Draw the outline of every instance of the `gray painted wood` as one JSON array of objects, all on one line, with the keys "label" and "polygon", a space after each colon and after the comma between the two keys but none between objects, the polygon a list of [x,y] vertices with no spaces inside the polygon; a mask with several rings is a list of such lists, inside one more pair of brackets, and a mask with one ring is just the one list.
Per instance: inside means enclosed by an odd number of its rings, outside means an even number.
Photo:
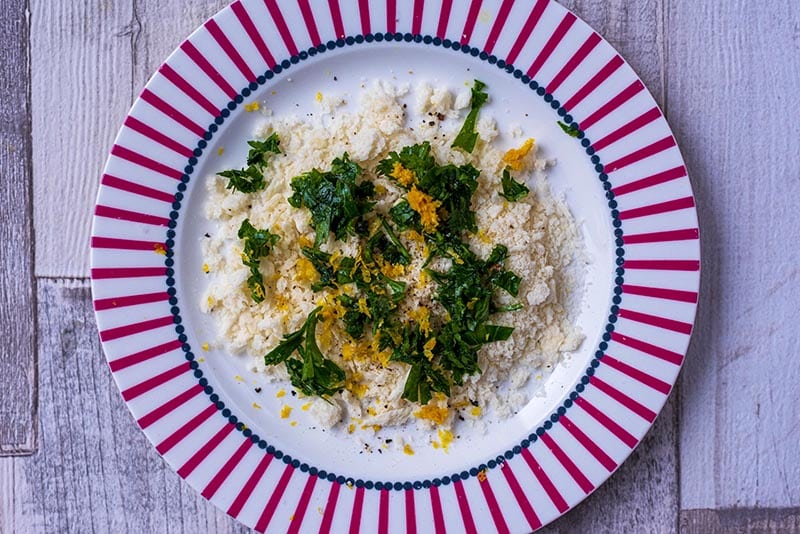
[{"label": "gray painted wood", "polygon": [[100,347],[87,282],[41,280],[39,286],[40,354],[45,355],[40,361],[40,442],[38,451],[29,457],[0,460],[0,532],[15,533],[85,532],[100,533],[144,532],[149,533],[180,533],[201,532],[232,533],[248,531],[207,502],[179,478],[156,453],[130,415],[111,376]]},{"label": "gray painted wood", "polygon": [[34,449],[36,440],[35,352],[33,259],[31,205],[31,125],[29,104],[28,24],[23,0],[4,2],[0,22],[0,89],[0,197],[0,255],[4,269],[0,284],[0,358],[0,455],[29,454]]},{"label": "gray painted wood", "polygon": [[756,3],[740,0],[724,2],[669,2],[666,20],[668,25],[667,96],[669,118],[686,158],[697,196],[704,258],[700,309],[692,347],[682,374],[680,447],[681,483],[681,506],[685,509],[796,507],[800,504],[800,415],[800,366],[797,362],[797,303],[800,298],[800,263],[798,199],[800,195],[800,124],[800,101],[795,95],[800,82],[800,4],[794,0],[778,0]]},{"label": "gray painted wood", "polygon": [[36,233],[36,275],[50,277],[87,277],[91,215],[102,169],[114,138],[133,100],[133,88],[131,82],[133,29],[136,23],[131,1],[96,2],[85,0],[68,1],[30,0],[31,18],[31,102],[33,130],[34,221]]},{"label": "gray painted wood", "polygon": [[680,528],[682,533],[689,534],[725,534],[729,533],[746,534],[783,534],[800,532],[800,508],[727,508],[725,509],[695,509],[682,511],[680,517]]}]

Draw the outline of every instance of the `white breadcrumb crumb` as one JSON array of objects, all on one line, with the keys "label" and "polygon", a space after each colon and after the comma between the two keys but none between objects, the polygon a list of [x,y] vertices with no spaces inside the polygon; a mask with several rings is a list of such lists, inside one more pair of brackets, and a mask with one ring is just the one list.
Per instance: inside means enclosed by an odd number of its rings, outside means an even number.
[{"label": "white breadcrumb crumb", "polygon": [[[409,92],[409,85],[395,86],[387,82],[371,82],[357,95],[358,109],[352,112],[341,109],[346,99],[339,95],[318,94],[316,100],[323,112],[310,117],[267,115],[268,108],[260,107],[265,118],[257,133],[263,138],[276,131],[280,138],[283,154],[270,158],[265,174],[270,179],[266,189],[252,195],[226,190],[226,179],[213,175],[206,180],[209,193],[204,215],[218,226],[210,239],[203,239],[203,261],[209,266],[208,283],[199,305],[216,320],[219,340],[233,352],[250,354],[253,369],[288,388],[288,375],[283,365],[266,367],[262,356],[275,347],[286,333],[299,329],[315,306],[332,304],[334,293],[329,288],[314,294],[302,268],[298,241],[315,239],[308,212],[289,206],[290,179],[313,168],[328,169],[332,160],[345,152],[365,170],[380,192],[376,211],[385,213],[403,192],[394,182],[372,175],[378,161],[403,146],[428,141],[438,162],[473,163],[481,172],[473,206],[480,231],[467,241],[478,256],[487,257],[496,243],[504,243],[510,252],[505,266],[522,277],[518,299],[504,293],[497,298],[498,305],[522,302],[523,310],[494,315],[491,322],[516,328],[508,340],[485,345],[479,352],[480,374],[465,378],[463,386],[453,387],[450,399],[437,395],[425,409],[401,399],[408,368],[367,346],[352,342],[335,318],[322,316],[316,332],[322,351],[347,372],[347,388],[329,401],[311,398],[309,412],[323,429],[342,423],[349,431],[412,424],[424,430],[449,433],[455,423],[485,430],[487,413],[498,419],[510,416],[530,400],[526,385],[532,376],[552,369],[566,352],[577,350],[584,336],[573,323],[583,291],[583,272],[575,266],[583,248],[574,220],[563,201],[552,196],[543,172],[551,163],[537,158],[535,145],[514,177],[530,186],[530,194],[519,202],[509,202],[500,196],[504,153],[492,144],[499,134],[494,118],[481,113],[476,128],[480,139],[471,155],[450,146],[462,123],[471,98],[468,87],[454,94],[447,88],[419,82],[413,92],[413,107],[427,125],[435,117],[435,126],[409,128],[412,121],[401,101]],[[260,265],[266,293],[265,302],[254,304],[247,287],[248,268],[240,260],[242,245],[236,233],[245,217],[257,228],[266,228],[282,237]],[[426,246],[402,236],[415,261],[397,279],[407,282],[407,297],[401,312],[425,306],[436,310],[435,284],[420,273]],[[330,237],[323,249],[351,255],[357,251],[356,239],[336,244]],[[510,131],[513,138],[522,137],[518,125]]]}]

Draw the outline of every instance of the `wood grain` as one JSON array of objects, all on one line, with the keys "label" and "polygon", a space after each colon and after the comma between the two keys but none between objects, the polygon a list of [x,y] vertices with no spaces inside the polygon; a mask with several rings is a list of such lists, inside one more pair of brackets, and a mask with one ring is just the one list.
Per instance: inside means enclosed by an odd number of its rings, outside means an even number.
[{"label": "wood grain", "polygon": [[31,18],[31,98],[33,134],[34,218],[36,236],[36,275],[48,277],[87,277],[91,215],[102,169],[115,135],[132,102],[133,90],[131,83],[133,30],[135,23],[131,1],[97,2],[85,1],[55,2],[48,0],[30,0]]},{"label": "wood grain", "polygon": [[729,533],[744,534],[788,534],[800,532],[800,508],[734,508],[730,509],[695,509],[681,511],[680,528],[682,534],[725,534]]},{"label": "wood grain", "polygon": [[29,454],[35,447],[36,436],[35,413],[35,302],[33,272],[33,236],[31,220],[31,124],[29,103],[28,23],[23,0],[4,2],[0,19],[0,86],[0,194],[0,251],[3,273],[0,279],[0,352],[0,455]]},{"label": "wood grain", "polygon": [[40,402],[41,436],[39,449],[33,456],[0,460],[0,532],[48,533],[53,532],[124,532],[175,533],[194,532],[239,533],[248,531],[210,504],[181,480],[161,459],[134,422],[123,402],[109,371],[100,347],[87,283],[43,280],[39,285],[40,353],[47,356],[40,361]]},{"label": "wood grain", "polygon": [[741,0],[725,2],[670,2],[668,12],[668,73],[667,96],[669,117],[686,158],[697,198],[703,249],[702,299],[691,349],[682,376],[680,447],[682,509],[745,507],[795,507],[800,505],[800,419],[796,408],[800,405],[800,367],[797,363],[797,303],[800,298],[800,251],[798,241],[800,184],[797,156],[800,152],[800,103],[795,94],[800,82],[800,4],[793,0],[775,0],[764,4]]}]

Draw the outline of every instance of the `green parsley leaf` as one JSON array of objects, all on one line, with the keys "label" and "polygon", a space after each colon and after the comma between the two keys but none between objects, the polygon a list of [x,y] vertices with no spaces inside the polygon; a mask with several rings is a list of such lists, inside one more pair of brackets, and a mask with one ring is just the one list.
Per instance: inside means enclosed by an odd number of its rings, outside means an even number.
[{"label": "green parsley leaf", "polygon": [[[327,401],[326,397],[335,394],[343,389],[346,376],[344,371],[335,363],[325,357],[319,349],[316,340],[316,326],[321,306],[312,311],[301,329],[285,336],[282,342],[265,356],[265,364],[270,365],[285,364],[292,385],[305,395],[310,396],[320,396]],[[290,357],[296,352],[300,355],[300,359]]]},{"label": "green parsley leaf", "polygon": [[342,239],[357,232],[362,227],[358,223],[362,221],[362,217],[368,213],[374,205],[370,200],[374,193],[374,187],[371,181],[357,182],[363,171],[358,165],[350,160],[348,154],[344,153],[342,157],[333,160],[330,170],[324,172],[314,169],[292,179],[291,186],[294,193],[288,200],[293,207],[299,208],[305,206],[311,213],[311,223],[316,232],[314,248],[319,249],[320,245],[326,241],[330,232],[334,233],[336,239]]},{"label": "green parsley leaf", "polygon": [[282,153],[279,147],[280,141],[277,133],[273,133],[265,141],[255,140],[247,141],[250,148],[247,158],[247,167],[243,169],[232,169],[219,172],[218,175],[229,179],[226,188],[236,190],[243,193],[251,193],[262,190],[266,187],[266,181],[263,172],[263,166],[266,164],[269,154],[280,154]]},{"label": "green parsley leaf", "polygon": [[561,121],[556,122],[564,132],[571,137],[576,138],[580,136],[580,130],[574,125],[567,125]]},{"label": "green parsley leaf", "polygon": [[233,189],[242,193],[251,193],[265,189],[266,182],[262,172],[255,166],[249,166],[242,170],[235,169],[227,170],[219,172],[218,175],[229,179],[226,189]]},{"label": "green parsley leaf", "polygon": [[450,396],[450,382],[441,366],[436,364],[425,355],[425,344],[429,341],[421,332],[418,324],[407,323],[403,328],[401,341],[393,350],[390,360],[405,363],[411,366],[405,382],[402,398],[412,402],[417,402],[421,404],[426,404],[431,400],[433,392],[439,392]]},{"label": "green parsley leaf", "polygon": [[312,291],[317,292],[326,287],[337,288],[334,282],[336,275],[334,268],[331,263],[332,255],[318,249],[309,247],[302,247],[301,251],[304,256],[309,259],[313,266],[320,276],[320,280],[312,284]]},{"label": "green parsley leaf", "polygon": [[280,238],[278,235],[272,234],[269,230],[256,228],[250,223],[249,219],[245,219],[240,226],[237,236],[244,241],[242,257],[243,264],[250,268],[250,275],[247,281],[251,294],[251,298],[258,303],[263,302],[265,295],[265,289],[263,283],[263,277],[259,269],[260,265],[260,259],[269,255],[272,248]]},{"label": "green parsley leaf", "polygon": [[482,91],[487,85],[478,80],[474,80],[471,97],[471,108],[466,118],[462,127],[451,146],[455,148],[461,148],[470,154],[474,149],[478,136],[475,130],[479,109],[485,104],[488,98],[488,93]]},{"label": "green parsley leaf", "polygon": [[403,199],[393,206],[389,211],[389,215],[399,230],[403,231],[411,228],[415,229],[420,228],[420,217],[418,213],[411,208],[407,200]]},{"label": "green parsley leaf", "polygon": [[280,147],[280,140],[276,132],[274,132],[266,139],[262,141],[258,140],[252,140],[248,141],[248,145],[251,147],[248,153],[247,162],[248,165],[265,164],[269,154],[282,154]]},{"label": "green parsley leaf", "polygon": [[503,192],[499,195],[511,202],[515,202],[527,196],[529,192],[529,188],[523,183],[518,182],[513,179],[508,168],[503,170],[501,181]]}]

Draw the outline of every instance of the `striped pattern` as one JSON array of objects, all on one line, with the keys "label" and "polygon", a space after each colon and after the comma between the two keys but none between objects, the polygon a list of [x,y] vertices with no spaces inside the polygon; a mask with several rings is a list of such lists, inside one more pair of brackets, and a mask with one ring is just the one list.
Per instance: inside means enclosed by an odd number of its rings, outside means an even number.
[{"label": "striped pattern", "polygon": [[[126,119],[103,174],[92,242],[92,275],[99,329],[112,371],[139,424],[181,476],[234,517],[258,531],[274,530],[332,532],[342,524],[351,532],[483,532],[519,532],[535,530],[567,511],[611,474],[641,438],[671,390],[691,334],[699,270],[698,231],[687,173],[665,120],[631,69],[601,38],[554,1],[471,0],[462,7],[451,0],[324,2],[297,1],[292,11],[276,0],[236,0],[180,46],[177,54],[155,74]],[[179,179],[206,129],[241,89],[289,55],[358,32],[422,32],[424,27],[440,38],[479,47],[532,76],[565,107],[593,143],[611,183],[623,230],[625,279],[617,322],[599,367],[559,421],[519,453],[475,477],[417,490],[353,489],[304,473],[258,447],[223,417],[198,384],[175,333],[166,286],[165,237]],[[495,14],[486,36],[473,43],[483,9]],[[111,232],[112,224],[126,224],[126,235]],[[509,39],[506,30],[515,20],[522,24]],[[665,242],[678,254],[664,256]],[[289,510],[290,521],[276,511]],[[244,41],[253,53],[237,45]]]}]

